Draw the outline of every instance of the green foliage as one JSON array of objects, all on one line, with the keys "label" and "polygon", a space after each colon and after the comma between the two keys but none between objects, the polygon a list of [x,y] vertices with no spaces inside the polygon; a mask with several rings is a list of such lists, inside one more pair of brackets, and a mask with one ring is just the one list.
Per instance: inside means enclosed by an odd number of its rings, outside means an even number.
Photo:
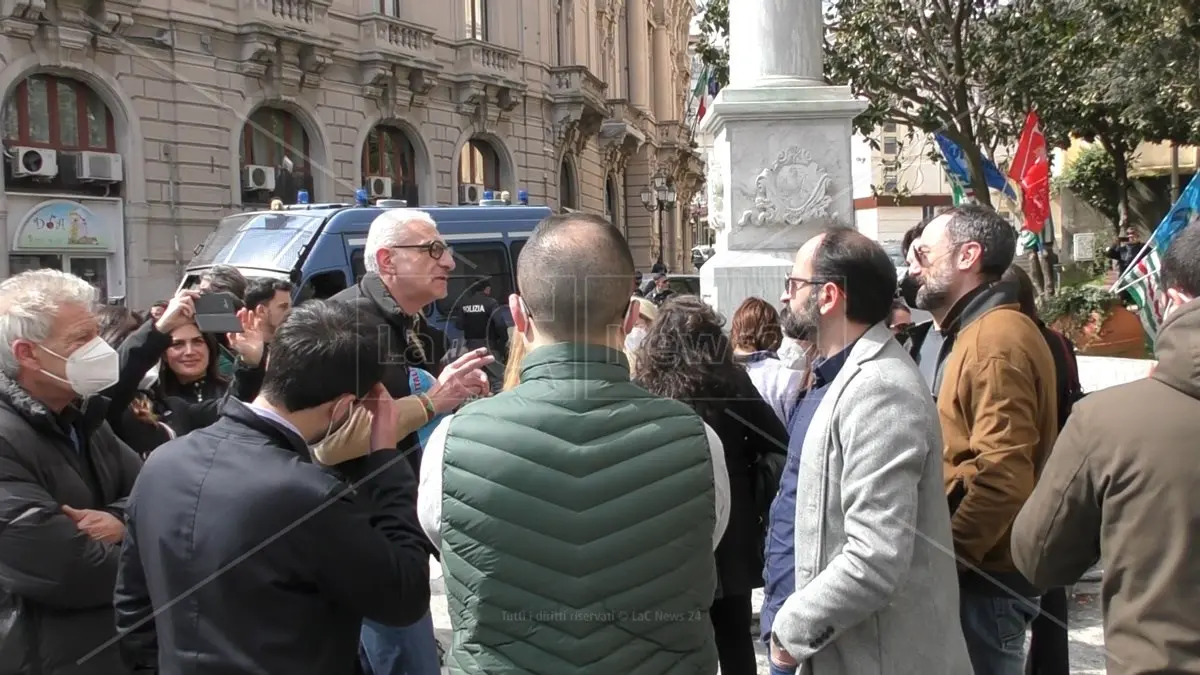
[{"label": "green foliage", "polygon": [[703,63],[713,69],[718,83],[722,88],[728,84],[729,76],[728,54],[729,10],[728,0],[708,0],[700,11],[701,19],[699,27],[700,37],[696,49],[697,54]]},{"label": "green foliage", "polygon": [[1066,333],[1075,333],[1090,323],[1094,317],[1099,317],[1099,322],[1103,323],[1111,313],[1113,307],[1119,303],[1119,298],[1105,288],[1093,285],[1062,286],[1053,296],[1044,296],[1038,300],[1039,315],[1047,325],[1057,325]]},{"label": "green foliage", "polygon": [[1092,145],[1083,150],[1075,160],[1067,166],[1055,181],[1055,187],[1067,189],[1109,219],[1115,228],[1118,224],[1118,205],[1116,185],[1117,180],[1115,166],[1111,156],[1103,147]]},{"label": "green foliage", "polygon": [[825,68],[828,79],[835,84],[848,84],[856,94],[866,97],[871,105],[856,121],[857,129],[868,136],[883,122],[895,122],[929,133],[941,133],[964,149],[977,198],[986,202],[990,195],[982,175],[982,158],[993,154],[995,147],[1014,138],[1020,122],[997,114],[988,101],[979,73],[1002,65],[1003,60],[991,47],[995,35],[989,22],[1003,4],[995,0],[950,3],[931,0],[826,0]]}]

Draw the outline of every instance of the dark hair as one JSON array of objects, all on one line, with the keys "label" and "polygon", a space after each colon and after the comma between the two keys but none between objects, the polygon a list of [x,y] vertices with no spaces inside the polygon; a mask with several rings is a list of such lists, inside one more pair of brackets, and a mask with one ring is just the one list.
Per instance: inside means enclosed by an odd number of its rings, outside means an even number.
[{"label": "dark hair", "polygon": [[850,227],[836,226],[826,230],[813,256],[812,265],[814,279],[838,285],[845,293],[847,318],[859,324],[871,325],[887,319],[897,290],[896,268],[881,245]]},{"label": "dark hair", "polygon": [[248,281],[244,297],[246,308],[253,311],[262,305],[270,302],[278,292],[285,292],[290,295],[294,288],[293,284],[289,281],[270,277],[257,277]]},{"label": "dark hair", "polygon": [[1189,223],[1182,228],[1173,238],[1162,259],[1161,277],[1163,288],[1174,288],[1191,296],[1200,296],[1200,215],[1193,215]]},{"label": "dark hair", "polygon": [[628,308],[633,289],[634,265],[629,247],[621,233],[602,217],[584,213],[551,215],[540,222],[521,251],[517,265],[518,288],[528,310],[540,329],[552,337],[564,340],[600,335],[611,325],[619,323]]},{"label": "dark hair", "polygon": [[712,308],[695,295],[683,295],[670,298],[659,309],[658,315],[648,330],[634,364],[633,379],[650,393],[687,403],[708,420],[719,402],[748,396],[755,390],[744,369],[735,363],[729,339],[722,330],[724,321]]},{"label": "dark hair", "polygon": [[1036,321],[1040,320],[1036,304],[1036,292],[1032,280],[1026,270],[1014,263],[1005,271],[1000,280],[1007,283],[1015,283],[1018,288],[1018,302],[1021,312]]},{"label": "dark hair", "polygon": [[928,223],[930,219],[926,219],[921,222],[908,229],[903,236],[901,247],[901,255],[907,258],[907,256],[913,242],[920,237],[925,227]]},{"label": "dark hair", "polygon": [[942,215],[949,215],[950,219],[947,224],[947,230],[951,244],[960,245],[973,242],[981,246],[980,273],[987,280],[998,280],[1012,263],[1016,253],[1017,237],[1015,228],[1002,216],[992,208],[976,204],[967,204],[952,208]]},{"label": "dark hair", "polygon": [[741,304],[734,314],[731,324],[731,341],[735,349],[747,351],[777,351],[782,343],[782,332],[779,313],[775,307],[761,298],[749,297]]},{"label": "dark hair", "polygon": [[200,281],[209,283],[209,292],[228,292],[240,300],[244,300],[247,288],[247,280],[238,269],[230,265],[221,264],[211,267],[202,274]]},{"label": "dark hair", "polygon": [[261,392],[270,402],[291,411],[311,409],[348,393],[361,398],[381,381],[384,367],[379,358],[380,339],[377,322],[359,314],[352,305],[320,300],[311,300],[292,310],[273,338]]},{"label": "dark hair", "polygon": [[890,325],[896,312],[902,311],[911,313],[911,310],[904,300],[900,299],[893,300],[893,302],[889,310],[887,320]]},{"label": "dark hair", "polygon": [[140,326],[142,322],[138,314],[124,306],[103,305],[97,311],[100,327],[100,335],[111,347],[116,348],[135,330]]}]

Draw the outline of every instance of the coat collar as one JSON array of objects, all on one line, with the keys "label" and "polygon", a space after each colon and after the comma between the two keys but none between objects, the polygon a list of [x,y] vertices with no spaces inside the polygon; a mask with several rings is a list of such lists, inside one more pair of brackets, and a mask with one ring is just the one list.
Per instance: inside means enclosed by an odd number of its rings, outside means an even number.
[{"label": "coat collar", "polygon": [[240,425],[248,427],[287,449],[291,449],[307,461],[312,461],[311,449],[305,440],[299,437],[295,432],[267,419],[253,411],[248,405],[232,397],[224,405],[221,412],[222,416]]},{"label": "coat collar", "polygon": [[45,430],[63,432],[61,421],[82,418],[82,431],[90,436],[104,421],[109,402],[107,398],[99,395],[90,397],[82,402],[82,406],[71,405],[60,414],[55,414],[42,403],[35,399],[14,380],[0,373],[0,401],[35,427]]},{"label": "coat collar", "polygon": [[555,380],[578,379],[598,380],[616,382],[630,382],[630,372],[628,359],[622,352],[603,345],[576,343],[558,343],[539,347],[526,355],[522,362],[521,383],[538,379]]}]

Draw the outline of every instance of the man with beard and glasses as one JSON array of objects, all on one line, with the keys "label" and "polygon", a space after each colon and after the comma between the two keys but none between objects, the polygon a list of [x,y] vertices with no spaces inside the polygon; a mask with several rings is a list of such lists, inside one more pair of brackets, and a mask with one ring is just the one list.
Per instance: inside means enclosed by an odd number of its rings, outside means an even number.
[{"label": "man with beard and glasses", "polygon": [[961,675],[971,668],[958,617],[958,589],[945,581],[954,574],[949,517],[942,492],[940,438],[935,405],[916,368],[886,324],[896,288],[895,266],[880,245],[854,230],[838,226],[808,241],[800,250],[785,289],[784,330],[813,344],[816,354],[809,392],[792,416],[787,462],[770,512],[766,545],[765,596],[760,622],[770,643],[771,674],[791,673],[807,662],[806,672],[847,675],[884,671],[908,675]]},{"label": "man with beard and glasses", "polygon": [[937,403],[944,444],[943,461],[945,488],[951,511],[955,553],[958,557],[962,623],[975,675],[1019,675],[1024,672],[1024,632],[1037,611],[1037,591],[1015,568],[1008,548],[1013,522],[1032,490],[1058,433],[1056,366],[1048,346],[1034,321],[1021,312],[1017,285],[999,281],[1016,254],[1016,230],[989,206],[969,205],[950,210],[929,222],[911,250],[910,270],[920,282],[916,306],[932,313],[935,325],[912,351]]},{"label": "man with beard and glasses", "polygon": [[[423,413],[414,426],[404,413],[413,401],[394,400],[385,391],[373,332],[360,330],[361,315],[350,305],[313,300],[293,310],[275,335],[260,394],[250,405],[230,398],[216,423],[161,446],[148,459],[130,497],[115,598],[116,620],[126,658],[136,671],[195,674],[260,673],[312,673],[348,675],[355,673],[363,617],[398,626],[415,622],[428,611],[430,544],[420,529],[411,489],[390,474],[409,472],[396,441],[429,420]],[[312,463],[312,448],[349,421],[358,405],[371,411],[370,454],[327,468]]]}]

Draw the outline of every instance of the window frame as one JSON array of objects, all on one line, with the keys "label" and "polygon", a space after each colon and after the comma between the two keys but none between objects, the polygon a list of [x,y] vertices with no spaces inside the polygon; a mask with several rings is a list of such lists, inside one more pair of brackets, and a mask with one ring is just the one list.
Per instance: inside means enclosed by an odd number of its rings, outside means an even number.
[{"label": "window frame", "polygon": [[[360,164],[362,181],[365,186],[367,176],[381,176],[393,179],[393,197],[404,199],[412,206],[417,205],[418,188],[416,178],[416,146],[409,134],[402,128],[385,124],[377,124],[369,133],[363,143]],[[393,170],[391,174],[384,172],[384,137],[390,137],[393,148],[391,159]],[[370,143],[375,140],[381,166],[372,167],[371,162]],[[400,167],[401,174],[395,174],[396,167]],[[406,149],[408,162],[404,162]]]},{"label": "window frame", "polygon": [[489,42],[488,17],[488,0],[464,0],[466,17],[465,26],[467,33],[467,39],[485,42]]},{"label": "window frame", "polygon": [[293,149],[298,146],[294,141],[294,134],[299,130],[301,142],[301,151],[298,157],[292,157],[295,172],[308,173],[311,142],[303,123],[289,111],[278,107],[264,106],[252,112],[243,125],[242,131],[241,166],[244,167],[249,165],[279,167],[283,157],[275,158],[276,142],[273,136],[268,136],[267,151],[269,161],[258,161],[254,154],[254,134],[261,133],[251,123],[256,123],[254,117],[265,111],[273,115],[280,115],[284,130],[283,144],[286,153],[289,147]]},{"label": "window frame", "polygon": [[[61,152],[99,152],[116,153],[115,123],[112,111],[99,93],[82,81],[47,73],[34,73],[21,80],[13,91],[11,99],[3,101],[6,109],[12,100],[17,113],[17,138],[8,137],[5,129],[0,132],[5,134],[4,143],[18,146],[50,149]],[[50,142],[34,141],[31,134],[28,82],[34,78],[40,78],[46,82],[47,111],[47,123]],[[68,145],[62,142],[62,133],[58,89],[60,82],[74,90],[77,139],[75,145]],[[105,114],[104,124],[105,146],[95,146],[91,144],[91,129],[88,123],[88,108],[93,99],[103,107]]]},{"label": "window frame", "polygon": [[[464,290],[474,280],[481,276],[487,276],[491,279],[494,297],[505,298],[514,291],[515,285],[514,262],[510,255],[510,246],[501,241],[475,241],[454,245],[454,256],[460,263],[449,277],[448,284],[448,295],[443,299],[438,300],[434,303],[441,316],[450,316],[456,303],[462,299],[457,292],[455,281],[464,279],[469,281],[463,285]],[[498,272],[486,270],[479,271],[464,264],[460,261],[471,259],[471,253],[481,251],[492,251],[501,254],[504,268]]]}]

